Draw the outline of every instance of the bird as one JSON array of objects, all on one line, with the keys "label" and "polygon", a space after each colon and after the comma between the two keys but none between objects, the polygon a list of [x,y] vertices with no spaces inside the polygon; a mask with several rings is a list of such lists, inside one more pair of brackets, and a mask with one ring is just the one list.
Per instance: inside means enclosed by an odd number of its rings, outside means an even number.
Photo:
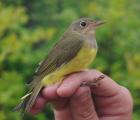
[{"label": "bird", "polygon": [[96,55],[98,48],[95,35],[96,28],[105,23],[104,21],[98,20],[94,20],[90,18],[80,18],[72,23],[52,48],[47,56],[39,65],[34,74],[30,83],[29,84],[29,89],[26,95],[21,98],[21,102],[14,108],[14,111],[21,111],[25,113],[29,111],[34,104],[37,97],[43,87],[47,86],[52,85],[58,82],[62,83],[66,76],[72,73],[82,71],[88,68],[90,64],[94,59]]}]

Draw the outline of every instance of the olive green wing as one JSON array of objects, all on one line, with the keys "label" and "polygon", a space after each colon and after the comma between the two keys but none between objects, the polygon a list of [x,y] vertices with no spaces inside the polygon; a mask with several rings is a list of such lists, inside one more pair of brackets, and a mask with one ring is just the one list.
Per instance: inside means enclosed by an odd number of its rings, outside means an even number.
[{"label": "olive green wing", "polygon": [[65,37],[63,38],[59,41],[58,42],[50,52],[47,58],[41,63],[37,69],[36,73],[35,73],[36,75],[45,74],[45,75],[50,73],[54,71],[62,65],[67,63],[73,58],[74,58],[81,48],[83,44],[84,40],[83,36],[77,35],[77,34],[69,37]]}]

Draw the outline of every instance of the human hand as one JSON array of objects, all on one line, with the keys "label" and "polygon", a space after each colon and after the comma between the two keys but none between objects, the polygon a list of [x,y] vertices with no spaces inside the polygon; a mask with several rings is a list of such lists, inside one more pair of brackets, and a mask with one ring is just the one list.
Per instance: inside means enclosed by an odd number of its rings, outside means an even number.
[{"label": "human hand", "polygon": [[40,95],[36,101],[35,105],[33,107],[30,111],[32,114],[36,114],[40,112],[43,108],[46,103],[51,102],[53,106],[54,110],[55,118],[57,120],[131,120],[133,105],[132,98],[128,90],[125,88],[119,85],[108,77],[106,75],[103,80],[99,81],[100,85],[100,86],[92,88],[87,87],[89,86],[80,87],[81,84],[85,81],[89,81],[102,75],[103,74],[98,71],[93,70],[89,70],[83,72],[75,73],[69,76],[60,84],[56,84],[52,86],[47,87],[42,90],[42,95]]}]

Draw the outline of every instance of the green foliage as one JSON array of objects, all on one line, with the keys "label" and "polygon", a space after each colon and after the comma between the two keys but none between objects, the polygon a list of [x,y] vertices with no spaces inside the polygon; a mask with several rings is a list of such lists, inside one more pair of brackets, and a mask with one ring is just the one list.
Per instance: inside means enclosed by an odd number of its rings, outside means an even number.
[{"label": "green foliage", "polygon": [[44,58],[55,41],[57,41],[71,22],[76,19],[84,16],[93,18],[106,20],[107,24],[105,25],[97,31],[97,39],[99,47],[98,55],[96,59],[90,67],[100,70],[108,75],[122,85],[128,88],[131,92],[134,99],[134,112],[133,119],[138,120],[140,116],[140,109],[139,111],[140,103],[140,94],[139,96],[140,88],[140,46],[139,48],[140,42],[140,21],[139,23],[140,15],[139,16],[140,8],[139,10],[140,0],[107,0],[109,1],[101,0],[89,0],[85,1],[83,0],[79,1],[71,0],[72,1],[56,0],[52,1],[46,0],[40,0],[42,1],[34,0],[1,0],[0,3],[0,120],[12,120],[10,119],[19,120],[26,120],[33,119],[37,120],[48,119],[46,120],[53,119],[52,111],[48,108],[42,113],[38,116],[34,118],[30,116],[23,117],[18,113],[12,112],[12,108],[19,102],[19,97],[23,95],[26,88],[25,83],[30,79],[32,74],[37,66],[37,63]]}]

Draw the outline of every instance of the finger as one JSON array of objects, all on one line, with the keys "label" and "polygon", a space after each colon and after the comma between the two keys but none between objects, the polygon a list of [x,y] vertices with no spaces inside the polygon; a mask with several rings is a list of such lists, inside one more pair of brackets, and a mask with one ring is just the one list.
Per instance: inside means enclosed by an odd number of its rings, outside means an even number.
[{"label": "finger", "polygon": [[89,87],[80,87],[71,98],[70,101],[70,105],[73,117],[76,120],[98,120],[98,117],[96,112],[95,109],[92,99],[90,89]]},{"label": "finger", "polygon": [[62,98],[61,98],[57,95],[56,91],[60,84],[61,83],[57,83],[57,84],[50,86],[46,87],[42,90],[42,94],[44,98],[48,99],[51,104],[53,105],[54,111],[55,119],[60,120],[58,119],[63,120],[72,120],[71,112],[67,103],[68,103],[68,99]]},{"label": "finger", "polygon": [[[106,97],[104,96],[111,96],[117,94],[120,89],[120,85],[118,84],[109,77],[105,75],[105,77],[98,83],[101,84],[97,87],[90,88],[92,89],[92,93],[94,93],[94,95],[102,96]],[[92,77],[90,78],[100,76],[104,73],[102,73],[96,70],[91,70],[89,73],[89,75]]]},{"label": "finger", "polygon": [[51,86],[46,87],[42,90],[42,94],[44,98],[51,100],[53,100],[57,98],[58,98],[57,92],[56,91],[60,84],[61,83],[57,83]]},{"label": "finger", "polygon": [[55,100],[51,101],[52,104],[55,110],[57,110],[57,111],[65,109],[68,105],[68,101],[69,103],[68,99],[64,98],[58,98]]},{"label": "finger", "polygon": [[69,97],[73,95],[74,93],[80,86],[84,81],[94,81],[94,77],[95,78],[100,76],[96,74],[90,70],[86,70],[88,71],[78,72],[80,73],[75,73],[67,77],[59,87],[57,90],[57,94],[62,97]]},{"label": "finger", "polygon": [[71,112],[69,108],[69,107],[64,108],[66,109],[61,110],[57,111],[59,110],[54,110],[54,112],[55,120],[73,120]]},{"label": "finger", "polygon": [[117,116],[131,118],[133,109],[133,101],[129,91],[125,88],[124,87],[120,87],[119,91],[115,94],[113,94],[109,96],[104,96],[98,95],[100,96],[96,95],[94,97],[94,101],[97,109],[96,109],[99,116],[109,116],[107,117],[111,116],[109,117],[113,116]]},{"label": "finger", "polygon": [[[133,110],[133,105],[132,98],[129,91],[125,88],[121,86],[114,81],[110,78],[107,76],[106,75],[104,79],[100,81],[100,85],[97,87],[91,89],[91,91],[93,95],[94,101],[96,108],[96,110],[99,116],[106,116],[111,117],[111,116],[130,117],[131,119],[132,108]],[[90,71],[95,75],[93,76],[101,75],[102,73],[98,71]]]},{"label": "finger", "polygon": [[58,120],[72,120],[73,119],[72,116],[69,106],[69,103],[68,99],[64,98],[59,98],[51,102],[53,104],[54,110],[55,119]]},{"label": "finger", "polygon": [[35,103],[29,111],[30,113],[34,115],[41,111],[45,105],[47,100],[45,99],[41,96],[40,96],[36,99]]}]

